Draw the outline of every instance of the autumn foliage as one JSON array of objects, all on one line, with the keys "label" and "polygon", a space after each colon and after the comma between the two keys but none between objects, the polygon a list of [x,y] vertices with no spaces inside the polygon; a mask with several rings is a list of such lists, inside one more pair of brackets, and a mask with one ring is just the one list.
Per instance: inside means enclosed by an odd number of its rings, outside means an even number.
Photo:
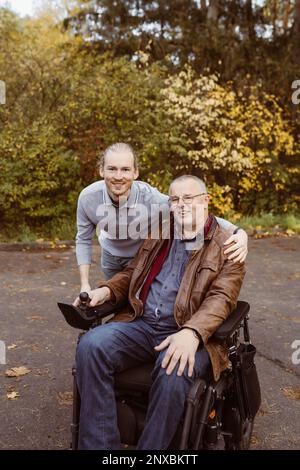
[{"label": "autumn foliage", "polygon": [[246,76],[237,83],[210,69],[200,71],[187,62],[178,67],[168,67],[164,60],[154,60],[151,49],[136,50],[133,56],[92,49],[80,35],[75,36],[47,19],[21,20],[3,8],[0,12],[0,79],[6,82],[6,104],[0,106],[0,224],[5,227],[25,224],[30,227],[53,227],[70,221],[74,223],[77,196],[81,188],[98,178],[96,164],[100,154],[106,146],[116,141],[124,141],[132,144],[140,157],[140,177],[165,192],[172,178],[183,173],[192,173],[206,178],[216,214],[256,214],[264,211],[278,213],[296,210],[300,147],[297,138],[300,126],[298,111],[285,107],[280,96],[264,87],[260,81],[253,82]]}]

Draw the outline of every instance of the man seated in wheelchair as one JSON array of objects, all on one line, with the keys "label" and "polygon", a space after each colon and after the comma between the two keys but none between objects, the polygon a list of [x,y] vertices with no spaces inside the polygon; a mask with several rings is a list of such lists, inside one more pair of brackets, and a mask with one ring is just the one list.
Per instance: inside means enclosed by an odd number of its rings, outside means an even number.
[{"label": "man seated in wheelchair", "polygon": [[145,240],[137,254],[128,267],[108,281],[102,282],[97,289],[91,291],[91,306],[111,301],[117,305],[128,300],[127,305],[114,316],[113,320],[90,330],[82,336],[77,348],[76,358],[77,382],[81,400],[79,435],[79,449],[119,449],[121,444],[117,423],[117,411],[114,390],[114,374],[143,363],[153,361],[152,383],[145,425],[136,449],[167,449],[183,416],[186,396],[194,380],[211,372],[217,381],[222,371],[229,367],[228,352],[225,346],[211,339],[213,334],[234,309],[245,273],[244,263],[233,263],[224,252],[223,244],[229,233],[219,226],[215,218],[208,210],[209,199],[204,182],[195,176],[180,176],[171,183],[169,191],[169,201],[171,212],[171,237]]}]

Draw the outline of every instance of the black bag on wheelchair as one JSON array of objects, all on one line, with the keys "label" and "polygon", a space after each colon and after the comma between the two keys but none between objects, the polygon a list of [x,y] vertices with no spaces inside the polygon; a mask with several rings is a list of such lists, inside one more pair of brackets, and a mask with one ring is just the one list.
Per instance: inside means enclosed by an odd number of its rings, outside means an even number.
[{"label": "black bag on wheelchair", "polygon": [[241,343],[238,348],[237,352],[238,360],[238,373],[244,405],[245,413],[248,418],[254,418],[258,411],[261,403],[261,394],[259,381],[256,366],[254,360],[256,352],[255,346],[249,343],[247,344]]}]

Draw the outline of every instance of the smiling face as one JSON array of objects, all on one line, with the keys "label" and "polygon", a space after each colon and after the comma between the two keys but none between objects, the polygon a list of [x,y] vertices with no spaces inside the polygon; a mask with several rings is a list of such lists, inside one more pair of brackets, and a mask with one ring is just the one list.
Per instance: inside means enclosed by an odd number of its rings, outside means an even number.
[{"label": "smiling face", "polygon": [[180,227],[182,232],[189,231],[187,232],[197,231],[202,228],[203,228],[208,215],[208,206],[209,198],[204,187],[198,181],[191,178],[185,178],[187,179],[175,181],[171,184],[169,192],[170,202],[170,208],[174,215],[175,223]]},{"label": "smiling face", "polygon": [[115,152],[108,152],[105,158],[103,165],[100,169],[100,175],[105,181],[109,195],[116,202],[118,202],[120,197],[128,197],[133,182],[138,176],[138,169],[135,168],[134,163],[134,156],[128,151],[117,151]]}]

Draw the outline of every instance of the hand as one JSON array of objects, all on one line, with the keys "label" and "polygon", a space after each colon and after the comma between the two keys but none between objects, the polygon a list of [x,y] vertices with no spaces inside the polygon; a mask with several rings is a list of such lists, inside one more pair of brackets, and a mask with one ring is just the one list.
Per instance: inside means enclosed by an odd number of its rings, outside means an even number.
[{"label": "hand", "polygon": [[223,244],[226,245],[233,244],[223,252],[225,254],[232,253],[228,257],[229,260],[233,260],[234,263],[241,262],[245,261],[248,251],[248,236],[246,232],[241,228],[237,233],[228,238]]},{"label": "hand", "polygon": [[[91,288],[89,284],[85,284],[81,286],[80,293],[85,292],[87,292],[89,296],[90,297]],[[80,302],[79,295],[75,300],[72,305],[76,307],[79,306]]]},{"label": "hand", "polygon": [[97,305],[101,305],[105,302],[110,300],[111,298],[111,291],[108,287],[104,286],[90,291],[89,295],[91,299],[89,306],[93,307]]},{"label": "hand", "polygon": [[199,345],[200,340],[196,338],[192,330],[188,328],[185,328],[174,334],[169,336],[158,345],[155,348],[156,351],[160,351],[167,347],[168,347],[162,362],[161,367],[166,368],[167,366],[166,374],[170,375],[178,362],[180,362],[177,375],[181,376],[188,362],[188,377],[192,376],[195,360],[195,355]]}]

